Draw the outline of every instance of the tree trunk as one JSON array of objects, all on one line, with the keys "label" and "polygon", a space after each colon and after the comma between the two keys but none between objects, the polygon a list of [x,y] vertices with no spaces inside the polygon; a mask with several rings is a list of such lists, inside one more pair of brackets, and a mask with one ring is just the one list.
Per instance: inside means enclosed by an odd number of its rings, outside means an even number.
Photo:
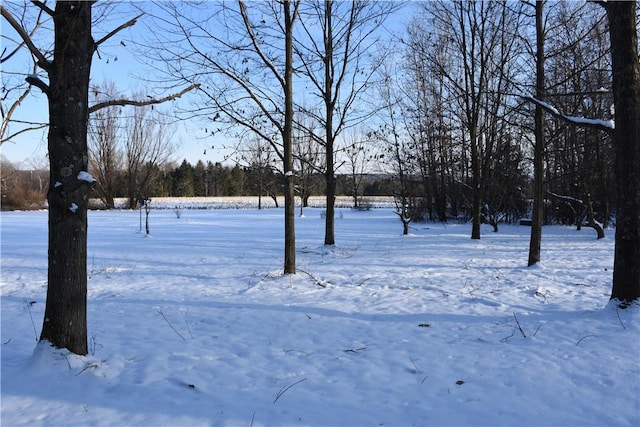
[{"label": "tree trunk", "polygon": [[324,245],[335,245],[335,203],[336,181],[334,167],[334,144],[333,117],[335,108],[333,92],[333,44],[334,40],[332,18],[332,0],[327,0],[325,3],[325,24],[326,26],[324,68],[325,76],[325,87],[323,96],[325,104],[325,117],[326,115],[325,130],[326,170],[325,169],[326,192],[326,203],[325,234]]},{"label": "tree trunk", "polygon": [[48,99],[49,105],[49,120],[48,147],[50,163],[50,185],[48,193],[49,215],[48,284],[44,320],[40,340],[50,342],[53,346],[67,349],[75,354],[84,355],[88,353],[86,311],[87,280],[86,265],[87,243],[87,206],[89,183],[78,176],[80,172],[87,171],[88,156],[87,141],[88,107],[88,93],[91,62],[95,46],[91,33],[91,11],[92,3],[80,1],[68,2],[56,2],[53,18],[55,34],[54,47],[54,58],[48,71],[49,79]]},{"label": "tree trunk", "polygon": [[293,152],[292,148],[293,138],[293,95],[292,86],[293,64],[293,17],[291,11],[291,4],[290,0],[285,0],[284,4],[285,34],[285,82],[284,86],[285,94],[285,111],[283,139],[283,152],[284,158],[283,163],[285,175],[284,174],[285,186],[285,225],[284,223],[285,233],[284,274],[296,274],[296,268],[295,223],[295,194],[293,168]]},{"label": "tree trunk", "polygon": [[[534,120],[535,124],[534,160],[533,161],[534,171],[532,221],[530,239],[528,266],[533,266],[541,261],[541,249],[542,229],[544,206],[544,113],[542,107],[536,103]],[[543,100],[545,91],[544,86],[545,82],[544,65],[545,58],[544,53],[544,43],[543,10],[544,2],[538,0],[535,4],[536,22],[536,99]]]},{"label": "tree trunk", "polygon": [[481,211],[482,199],[481,183],[480,156],[480,152],[478,146],[478,142],[477,127],[473,124],[470,130],[471,152],[472,180],[472,230],[471,239],[481,239],[481,223],[482,215]]},{"label": "tree trunk", "polygon": [[[336,179],[334,175],[333,167],[328,165],[327,164],[326,189],[326,207],[325,230],[325,236],[324,245],[335,245],[335,209],[336,187]],[[331,177],[329,177],[329,169],[331,172]]]},{"label": "tree trunk", "polygon": [[586,194],[586,212],[587,220],[586,225],[592,228],[596,231],[597,235],[597,239],[601,239],[605,237],[604,229],[601,224],[600,224],[595,220],[594,213],[593,205],[590,194]]},{"label": "tree trunk", "polygon": [[611,299],[617,299],[624,304],[640,298],[640,166],[640,100],[640,67],[637,48],[638,38],[636,26],[636,2],[612,1],[605,4],[609,22],[613,78],[613,94],[615,109],[615,127],[614,136],[616,191],[616,225],[613,281]]}]

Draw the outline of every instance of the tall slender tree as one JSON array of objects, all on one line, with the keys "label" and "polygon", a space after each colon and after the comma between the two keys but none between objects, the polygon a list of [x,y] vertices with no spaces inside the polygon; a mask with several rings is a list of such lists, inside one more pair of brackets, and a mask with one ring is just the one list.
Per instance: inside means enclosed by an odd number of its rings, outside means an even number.
[{"label": "tall slender tree", "polygon": [[159,5],[158,10],[165,16],[158,16],[151,34],[155,38],[147,42],[151,48],[161,43],[164,49],[159,58],[167,67],[166,79],[177,84],[198,82],[201,96],[195,99],[190,110],[184,114],[205,120],[214,133],[227,132],[242,138],[248,134],[255,135],[270,144],[280,160],[284,191],[284,221],[285,227],[284,274],[296,273],[295,252],[295,208],[293,146],[294,106],[293,95],[293,33],[298,14],[299,0],[279,0],[271,2],[196,3],[182,4],[166,2]]},{"label": "tall slender tree", "polygon": [[323,174],[325,178],[326,190],[325,245],[335,245],[336,154],[338,137],[345,129],[357,125],[372,115],[372,108],[362,108],[367,104],[362,102],[367,92],[372,86],[372,81],[380,64],[380,59],[373,60],[371,52],[380,42],[380,37],[375,34],[393,10],[397,9],[398,5],[391,2],[377,2],[359,1],[345,2],[330,0],[322,0],[304,3],[305,7],[300,10],[300,26],[302,30],[296,38],[294,49],[300,60],[302,72],[309,82],[314,94],[320,98],[322,104],[321,108],[306,109],[304,113],[313,116],[313,121],[321,124],[321,132],[314,137],[323,144],[325,158]]},{"label": "tall slender tree", "polygon": [[509,67],[514,54],[514,36],[518,23],[518,15],[506,3],[485,1],[472,2],[460,1],[445,2],[427,2],[422,5],[431,20],[435,33],[446,33],[449,38],[451,57],[442,63],[437,54],[426,56],[438,74],[447,82],[448,92],[458,107],[458,116],[463,128],[462,139],[467,143],[471,174],[468,187],[471,194],[472,239],[480,239],[480,230],[487,169],[492,168],[492,161],[498,135],[496,130],[501,124],[508,98],[509,73],[514,71]]},{"label": "tall slender tree", "polygon": [[[541,106],[536,103],[534,122],[534,137],[533,164],[534,168],[532,222],[531,228],[529,249],[528,266],[536,265],[541,259],[541,247],[544,206],[544,154],[545,150],[544,129],[544,112]],[[545,38],[544,17],[543,15],[545,0],[535,2],[536,50],[536,97],[541,100],[544,100],[545,91],[544,87],[545,83],[545,75],[544,71],[545,61],[545,53],[544,42]]]}]

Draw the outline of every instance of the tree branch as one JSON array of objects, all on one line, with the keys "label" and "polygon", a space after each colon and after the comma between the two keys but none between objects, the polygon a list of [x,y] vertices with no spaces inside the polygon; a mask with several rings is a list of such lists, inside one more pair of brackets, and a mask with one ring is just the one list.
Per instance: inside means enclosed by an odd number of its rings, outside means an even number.
[{"label": "tree branch", "polygon": [[539,106],[552,115],[568,123],[582,127],[598,129],[610,135],[613,134],[615,127],[615,122],[612,120],[592,119],[581,117],[570,116],[562,113],[554,107],[547,103],[530,96],[523,96],[523,99],[530,101]]},{"label": "tree branch", "polygon": [[13,133],[9,135],[5,138],[0,139],[0,145],[1,145],[11,140],[17,136],[23,133],[41,129],[43,129],[49,126],[48,124],[40,124],[42,125],[22,129]]},{"label": "tree branch", "polygon": [[54,11],[48,7],[43,3],[40,1],[38,1],[32,0],[32,4],[33,4],[52,17],[54,16]]},{"label": "tree branch", "polygon": [[45,57],[41,51],[36,47],[27,33],[23,27],[19,24],[8,10],[4,6],[0,6],[0,10],[2,17],[4,17],[11,26],[17,32],[24,42],[28,48],[31,53],[36,57],[37,61],[37,65],[46,71],[48,71],[50,67],[49,61]]},{"label": "tree branch", "polygon": [[25,78],[25,81],[31,85],[35,86],[40,89],[43,93],[48,94],[49,90],[49,86],[39,78],[35,75],[30,75]]},{"label": "tree branch", "polygon": [[239,9],[247,34],[249,37],[255,53],[257,54],[265,65],[273,74],[283,88],[285,87],[284,77],[280,74],[272,62],[266,57],[259,44],[247,12],[247,8],[243,0],[238,0]]},{"label": "tree branch", "polygon": [[97,103],[89,108],[89,114],[104,108],[112,106],[124,106],[129,105],[138,107],[142,106],[159,104],[179,98],[186,93],[200,86],[200,83],[195,83],[190,86],[177,93],[159,99],[153,98],[142,101],[139,101],[127,99],[115,99]]},{"label": "tree branch", "polygon": [[119,32],[124,29],[132,26],[136,24],[137,20],[144,15],[144,12],[134,18],[126,22],[115,29],[97,41],[95,42],[96,48],[101,44],[112,37]]}]

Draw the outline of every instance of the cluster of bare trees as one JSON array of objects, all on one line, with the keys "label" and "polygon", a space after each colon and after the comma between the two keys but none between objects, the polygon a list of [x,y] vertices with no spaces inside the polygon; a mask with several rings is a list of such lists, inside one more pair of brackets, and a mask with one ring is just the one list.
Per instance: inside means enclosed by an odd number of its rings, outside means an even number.
[{"label": "cluster of bare trees", "polygon": [[[95,192],[108,209],[115,207],[114,198],[123,180],[129,207],[135,209],[138,198],[153,195],[160,180],[161,167],[167,163],[175,151],[175,144],[173,140],[175,129],[163,114],[149,105],[134,106],[109,105],[96,111],[90,116],[88,140],[90,171],[96,179]],[[93,86],[90,91],[90,99],[96,104],[117,98],[115,83],[106,82],[101,86]],[[140,94],[133,94],[136,99],[148,98]]]},{"label": "cluster of bare trees", "polygon": [[[258,154],[244,158],[279,168],[284,190],[284,274],[295,274],[295,193],[304,194],[302,177],[307,170],[324,175],[327,210],[324,243],[335,245],[334,208],[337,169],[343,165],[360,169],[363,157],[383,164],[398,176],[398,213],[407,232],[413,202],[419,197],[430,216],[441,220],[466,210],[472,222],[471,238],[479,239],[481,222],[497,225],[501,216],[526,199],[533,168],[533,222],[529,264],[539,261],[541,228],[546,205],[563,206],[595,228],[594,205],[607,221],[611,210],[616,213],[616,253],[612,297],[628,302],[640,297],[640,182],[638,162],[640,139],[640,75],[635,2],[609,2],[580,4],[535,2],[428,2],[417,4],[413,23],[391,49],[383,43],[380,29],[398,5],[391,2],[353,2],[285,0],[247,3],[240,1],[219,3],[155,3],[151,9],[147,37],[138,43],[163,73],[166,86],[187,88],[166,98],[141,101],[118,98],[109,87],[94,90],[94,95],[109,95],[90,102],[89,71],[95,49],[118,32],[136,22],[135,18],[96,40],[92,35],[91,2],[57,2],[54,10],[38,0],[33,5],[54,22],[54,45],[51,56],[32,42],[33,38],[3,5],[2,16],[14,28],[49,82],[31,73],[26,81],[46,94],[49,102],[50,211],[49,284],[42,339],[80,354],[86,354],[86,200],[93,177],[89,176],[87,135],[91,134],[94,168],[106,199],[114,165],[126,163],[132,190],[141,188],[170,143],[168,128],[149,118],[146,107],[197,89],[189,107],[178,113],[184,117],[203,120],[210,134],[225,133],[258,146]],[[127,105],[138,107],[121,127],[120,109]],[[103,143],[126,130],[125,145],[113,146]],[[380,147],[371,151],[364,141],[378,141]],[[353,139],[346,130],[358,129]]]},{"label": "cluster of bare trees", "polygon": [[[373,53],[377,40],[375,30],[396,6],[383,2],[284,1],[245,4],[241,1],[236,3],[202,4],[186,7],[171,3],[162,4],[157,21],[162,31],[153,31],[154,38],[148,41],[149,46],[163,45],[168,47],[161,55],[161,61],[167,65],[167,74],[181,82],[200,82],[200,97],[189,114],[213,118],[213,133],[231,129],[240,137],[249,134],[268,146],[279,160],[281,172],[284,178],[285,212],[285,273],[295,273],[294,197],[296,193],[295,174],[314,171],[324,174],[327,209],[324,244],[335,244],[334,215],[337,139],[345,129],[363,122],[372,113],[370,108],[363,109],[363,96],[374,78],[378,62]],[[297,188],[304,200],[304,179]]]}]

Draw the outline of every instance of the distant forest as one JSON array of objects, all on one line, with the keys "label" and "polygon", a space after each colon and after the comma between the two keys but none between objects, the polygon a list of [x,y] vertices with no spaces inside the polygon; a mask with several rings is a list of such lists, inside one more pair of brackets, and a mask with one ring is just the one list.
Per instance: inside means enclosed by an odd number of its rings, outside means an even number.
[{"label": "distant forest", "polygon": [[[171,197],[214,197],[259,196],[275,198],[283,194],[283,175],[274,169],[262,170],[256,167],[232,166],[220,163],[198,161],[194,166],[184,159],[179,165],[169,163],[162,167],[154,167],[140,175],[146,177],[140,191],[129,192],[127,171],[120,171],[113,181],[116,185],[109,189],[109,198],[99,183],[93,189],[92,198],[101,199],[105,207],[115,207],[115,198],[129,199],[128,207],[136,209],[138,198]],[[408,183],[408,210],[414,221],[469,221],[471,217],[468,184],[450,180],[447,186],[443,219],[438,203],[438,195],[428,196],[428,180],[416,174],[405,179]],[[610,196],[603,185],[601,193],[585,194],[583,199],[568,195],[574,187],[570,181],[557,180],[546,201],[545,224],[582,224],[593,209],[595,219],[607,226],[611,212],[607,201]],[[498,210],[490,210],[487,204],[484,209],[485,223],[515,223],[530,214],[531,203],[528,197],[532,183],[523,173],[503,167],[495,172],[500,179],[489,194],[496,194]],[[48,170],[19,170],[7,161],[2,161],[2,210],[45,208],[48,183]],[[353,196],[354,207],[365,206],[367,196],[398,196],[401,184],[397,176],[391,173],[363,174],[342,174],[337,176],[337,196]],[[305,173],[296,173],[296,192],[305,204],[309,196],[325,195],[324,178],[320,173]]]}]

